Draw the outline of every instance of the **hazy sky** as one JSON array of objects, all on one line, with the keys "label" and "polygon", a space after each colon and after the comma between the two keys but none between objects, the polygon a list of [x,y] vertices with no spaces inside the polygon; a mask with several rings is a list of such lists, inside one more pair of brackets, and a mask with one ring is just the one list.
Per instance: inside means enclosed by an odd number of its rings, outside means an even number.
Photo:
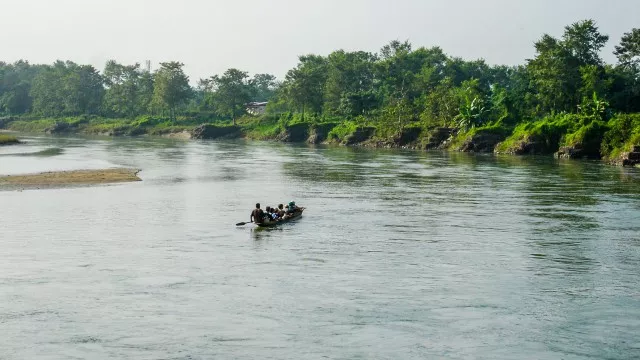
[{"label": "hazy sky", "polygon": [[0,60],[11,62],[22,58],[34,63],[51,63],[58,59],[93,65],[102,70],[106,61],[111,58],[126,64],[151,60],[153,68],[161,61],[177,60],[185,63],[185,70],[193,82],[234,67],[253,73],[269,72],[280,78],[297,63],[297,56],[306,53],[327,54],[335,49],[377,51],[392,39],[409,40],[415,47],[441,46],[447,54],[468,59],[484,58],[488,63],[517,64],[534,55],[533,44],[544,32],[560,37],[565,25],[587,18],[595,19],[601,31],[612,37],[602,57],[611,63],[614,59],[610,52],[624,32],[640,26],[640,12],[637,0],[322,0],[315,1],[297,0],[154,0],[0,0]]}]

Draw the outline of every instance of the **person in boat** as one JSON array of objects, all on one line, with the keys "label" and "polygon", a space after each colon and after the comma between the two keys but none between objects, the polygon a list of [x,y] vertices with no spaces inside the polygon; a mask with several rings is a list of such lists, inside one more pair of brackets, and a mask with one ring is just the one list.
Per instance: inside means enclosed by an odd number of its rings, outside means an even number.
[{"label": "person in boat", "polygon": [[288,207],[289,210],[288,210],[290,214],[294,214],[298,209],[294,201],[290,201],[292,202],[289,202]]},{"label": "person in boat", "polygon": [[250,222],[254,222],[258,224],[259,224],[263,223],[265,214],[263,210],[259,207],[261,207],[260,203],[256,203],[256,207],[252,212],[250,218]]},{"label": "person in boat", "polygon": [[278,207],[278,213],[279,217],[281,217],[282,218],[285,214],[286,213],[284,209],[284,205],[283,204],[279,204]]},{"label": "person in boat", "polygon": [[280,217],[276,209],[277,208],[271,208],[271,216],[272,220],[277,221],[281,220],[280,219]]},{"label": "person in boat", "polygon": [[272,211],[270,206],[267,206],[264,215],[264,220],[268,222],[269,221],[272,219],[271,213]]}]

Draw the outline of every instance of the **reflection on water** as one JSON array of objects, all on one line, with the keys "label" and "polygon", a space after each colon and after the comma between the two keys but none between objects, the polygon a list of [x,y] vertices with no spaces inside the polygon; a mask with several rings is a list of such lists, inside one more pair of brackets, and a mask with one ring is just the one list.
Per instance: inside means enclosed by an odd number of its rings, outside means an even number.
[{"label": "reflection on water", "polygon": [[[140,183],[46,191],[0,192],[0,329],[0,353],[9,358],[343,358],[630,359],[638,357],[640,324],[640,274],[640,177],[637,170],[612,167],[593,162],[562,161],[547,157],[521,157],[297,145],[236,141],[183,141],[174,139],[26,136],[27,144],[0,150],[0,174],[58,169],[125,166],[142,169]],[[258,229],[253,224],[236,228],[235,223],[248,220],[254,204],[275,205],[293,200],[308,209],[300,220],[272,229]]]}]

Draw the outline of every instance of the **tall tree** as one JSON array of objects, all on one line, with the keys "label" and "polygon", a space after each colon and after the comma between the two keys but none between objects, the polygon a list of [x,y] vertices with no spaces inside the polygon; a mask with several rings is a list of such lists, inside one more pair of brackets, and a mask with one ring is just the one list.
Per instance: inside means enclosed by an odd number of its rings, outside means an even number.
[{"label": "tall tree", "polygon": [[609,40],[609,36],[600,33],[598,28],[593,20],[583,20],[566,27],[563,37],[563,46],[579,61],[581,65],[602,65],[602,60],[599,53]]},{"label": "tall tree", "polygon": [[34,79],[30,94],[33,99],[33,106],[34,112],[48,116],[78,115],[85,114],[99,114],[104,94],[103,78],[93,66],[76,64],[70,61],[56,61],[52,66],[48,66],[38,73]]},{"label": "tall tree", "polygon": [[536,88],[536,96],[539,104],[538,113],[542,114],[552,111],[573,111],[579,102],[578,90],[580,87],[580,74],[579,69],[580,63],[562,43],[549,35],[545,34],[542,39],[535,43],[536,57],[528,62],[527,68],[532,77],[532,80]]},{"label": "tall tree", "polygon": [[111,60],[105,66],[104,74],[105,84],[107,88],[104,101],[104,109],[106,114],[127,117],[134,117],[143,113],[147,110],[149,92],[147,88],[149,84],[144,84],[146,74],[148,79],[150,77],[141,70],[140,64],[128,65],[123,65]]},{"label": "tall tree", "polygon": [[154,83],[153,104],[158,107],[168,110],[171,118],[175,121],[176,115],[176,109],[187,102],[192,92],[192,90],[189,84],[189,80],[182,69],[185,64],[173,61],[171,62],[164,62],[160,64],[161,68],[156,71],[154,75]]},{"label": "tall tree", "polygon": [[640,66],[640,28],[635,28],[630,31],[624,34],[619,45],[615,46],[615,50],[614,53],[617,57],[620,64],[627,67],[633,67]]},{"label": "tall tree", "polygon": [[369,109],[375,102],[374,85],[376,56],[370,53],[361,51],[355,52],[347,52],[340,50],[330,54],[328,57],[328,71],[325,89],[325,110],[330,113],[339,114],[345,116],[352,116],[361,115]]},{"label": "tall tree", "polygon": [[276,89],[278,85],[275,76],[270,74],[256,74],[248,83],[250,87],[252,101],[261,102],[265,102],[270,100],[274,96]]},{"label": "tall tree", "polygon": [[31,111],[32,103],[32,99],[29,93],[35,77],[42,68],[40,65],[32,65],[26,61],[21,60],[12,64],[8,64],[0,62],[0,113],[4,113],[10,115],[23,114]]},{"label": "tall tree", "polygon": [[222,115],[231,117],[235,126],[236,124],[236,118],[244,112],[246,108],[246,104],[251,100],[251,88],[247,79],[249,78],[248,73],[237,69],[229,69],[221,76],[215,76],[211,78],[211,83],[214,91],[212,99],[218,113]]},{"label": "tall tree", "polygon": [[287,97],[293,105],[301,109],[303,120],[307,109],[315,113],[320,113],[324,103],[324,90],[327,77],[327,62],[325,58],[317,55],[307,55],[299,57],[299,64],[293,69],[288,72],[285,79],[285,85]]}]

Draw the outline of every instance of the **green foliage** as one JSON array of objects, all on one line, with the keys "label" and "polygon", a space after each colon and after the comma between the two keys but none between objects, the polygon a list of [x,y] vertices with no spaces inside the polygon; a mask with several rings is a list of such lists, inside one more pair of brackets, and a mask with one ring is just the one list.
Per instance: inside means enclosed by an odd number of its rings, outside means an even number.
[{"label": "green foliage", "polygon": [[608,125],[608,130],[604,135],[601,148],[601,152],[605,157],[614,158],[624,151],[629,151],[632,146],[636,145],[640,145],[640,114],[618,114],[609,120]]},{"label": "green foliage", "polygon": [[248,80],[249,76],[246,72],[235,69],[229,69],[221,76],[213,76],[209,81],[205,80],[201,82],[211,101],[218,114],[231,117],[235,126],[236,117],[245,113],[245,105],[251,100],[252,90]]},{"label": "green foliage", "polygon": [[107,114],[117,117],[134,117],[147,112],[153,95],[153,79],[150,73],[142,71],[139,64],[127,66],[119,64],[112,60],[106,63],[103,77],[107,88],[104,100],[103,111]]},{"label": "green foliage", "polygon": [[0,134],[0,145],[4,145],[15,144],[19,142],[17,138],[15,136],[3,134]]},{"label": "green foliage", "polygon": [[603,121],[596,119],[587,124],[582,126],[577,130],[575,132],[566,134],[561,144],[562,146],[579,147],[589,152],[589,154],[594,156],[599,155],[602,141],[604,135],[608,129],[607,124]]},{"label": "green foliage", "polygon": [[[535,44],[535,56],[521,66],[491,66],[480,60],[467,60],[447,55],[438,47],[426,48],[395,40],[383,46],[377,53],[337,50],[326,56],[310,54],[299,57],[297,66],[289,71],[282,83],[270,74],[251,74],[237,69],[204,79],[193,90],[180,62],[165,62],[153,73],[137,64],[125,65],[109,60],[101,74],[91,66],[59,61],[49,65],[33,65],[21,60],[10,65],[0,61],[0,116],[8,116],[13,120],[1,124],[17,130],[43,131],[57,124],[65,131],[133,135],[179,131],[205,123],[220,126],[237,123],[248,136],[261,139],[275,138],[294,127],[327,130],[336,123],[329,136],[332,141],[349,142],[368,137],[374,127],[376,140],[387,142],[432,132],[441,141],[454,131],[456,141],[462,144],[478,138],[503,138],[510,129],[514,133],[500,145],[502,150],[523,151],[522,146],[534,146],[537,152],[548,152],[561,145],[594,147],[603,137],[602,152],[608,155],[636,140],[636,125],[628,124],[624,114],[640,112],[640,30],[634,29],[624,35],[615,51],[619,64],[605,65],[600,54],[610,37],[601,33],[593,20],[582,20],[565,27],[560,38],[544,34]],[[268,102],[265,115],[246,115],[248,102]]]},{"label": "green foliage", "polygon": [[154,89],[152,103],[156,108],[169,110],[169,114],[172,119],[176,119],[176,110],[179,106],[184,105],[193,92],[189,84],[189,79],[184,73],[182,68],[184,64],[177,62],[163,62],[160,69],[157,70],[154,75]]},{"label": "green foliage", "polygon": [[237,122],[240,127],[247,138],[259,140],[275,139],[282,131],[284,129],[283,124],[286,120],[282,120],[281,117],[275,116],[264,116],[259,118],[251,117],[245,117],[238,120]]},{"label": "green foliage", "polygon": [[629,32],[625,33],[622,38],[620,44],[615,47],[614,53],[617,57],[619,62],[622,66],[629,67],[637,67],[640,63],[640,28],[634,28]]},{"label": "green foliage", "polygon": [[325,86],[324,107],[326,112],[348,117],[352,117],[368,113],[374,108],[377,103],[376,95],[374,91],[375,70],[374,65],[376,60],[376,56],[370,53],[360,51],[356,52],[347,52],[340,50],[330,54],[327,58],[328,73]]},{"label": "green foliage", "polygon": [[523,145],[530,144],[534,144],[536,153],[552,153],[558,150],[562,137],[569,132],[575,131],[580,125],[580,116],[569,114],[561,114],[559,115],[550,116],[538,121],[521,123],[515,128],[511,136],[501,143],[497,145],[496,151],[502,153],[517,153],[522,150]]},{"label": "green foliage", "polygon": [[302,111],[303,118],[306,110],[312,113],[318,113],[322,111],[324,100],[324,89],[327,76],[327,62],[325,58],[315,55],[306,55],[299,57],[300,62],[296,68],[291,70],[287,73],[285,81],[283,85],[285,96],[293,107]]},{"label": "green foliage", "polygon": [[330,131],[327,138],[331,141],[339,142],[343,142],[346,138],[356,132],[359,126],[356,122],[352,121],[346,121],[336,126]]},{"label": "green foliage", "polygon": [[46,66],[34,77],[30,92],[33,102],[33,111],[39,115],[56,117],[85,114],[99,114],[104,94],[103,79],[96,69],[89,65],[78,65],[70,61],[65,62],[57,61],[51,66]]},{"label": "green foliage", "polygon": [[609,36],[601,34],[598,28],[592,19],[577,22],[569,26],[565,27],[565,32],[563,36],[563,45],[580,64],[587,65],[601,65],[602,63],[599,53],[609,40]]},{"label": "green foliage", "polygon": [[606,101],[599,98],[596,92],[594,92],[591,98],[584,98],[582,104],[578,106],[579,112],[584,115],[588,117],[592,117],[601,120],[606,120],[609,116],[609,102]]},{"label": "green foliage", "polygon": [[459,113],[454,119],[457,123],[459,128],[465,131],[471,128],[482,126],[487,120],[490,110],[485,103],[484,97],[478,89],[479,85],[477,78],[472,80],[466,81],[462,84],[459,96],[462,98],[462,102],[459,106]]},{"label": "green foliage", "polygon": [[8,127],[10,130],[22,132],[32,132],[30,133],[42,132],[54,126],[57,120],[56,119],[46,118],[48,119],[32,120],[29,121],[25,120],[20,120],[11,122]]},{"label": "green foliage", "polygon": [[248,83],[250,94],[251,101],[258,102],[266,102],[270,100],[274,97],[278,84],[276,80],[276,77],[270,74],[256,74]]},{"label": "green foliage", "polygon": [[501,139],[505,139],[512,133],[513,129],[509,126],[505,126],[502,122],[496,122],[481,126],[459,131],[453,138],[448,147],[452,149],[460,149],[464,143],[468,142],[483,136],[489,136]]}]

